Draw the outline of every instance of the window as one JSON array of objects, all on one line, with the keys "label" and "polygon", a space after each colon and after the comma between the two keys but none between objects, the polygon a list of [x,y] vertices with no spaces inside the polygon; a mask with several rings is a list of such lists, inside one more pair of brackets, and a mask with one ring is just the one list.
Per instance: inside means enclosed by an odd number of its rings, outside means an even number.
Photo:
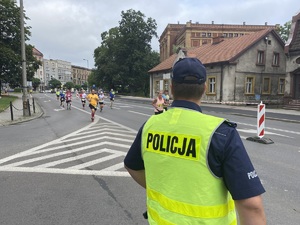
[{"label": "window", "polygon": [[216,94],[216,77],[208,77],[208,87],[207,94]]},{"label": "window", "polygon": [[279,53],[274,52],[273,57],[272,66],[279,66]]},{"label": "window", "polygon": [[206,37],[206,33],[204,32],[202,32],[202,37]]},{"label": "window", "polygon": [[211,33],[207,33],[207,36],[210,37],[211,37]]},{"label": "window", "polygon": [[233,33],[229,33],[229,37],[232,38],[233,37]]},{"label": "window", "polygon": [[279,78],[278,93],[279,94],[284,94],[285,88],[285,78]]},{"label": "window", "polygon": [[246,77],[245,88],[245,94],[254,94],[254,77]]},{"label": "window", "polygon": [[265,77],[264,79],[263,77],[263,86],[262,93],[265,94],[270,94],[270,81],[271,81],[269,77]]},{"label": "window", "polygon": [[168,80],[164,80],[164,90],[169,90],[169,81]]},{"label": "window", "polygon": [[203,39],[202,41],[202,45],[209,43],[208,42],[208,40],[207,39]]},{"label": "window", "polygon": [[257,65],[264,65],[265,63],[265,52],[263,51],[258,51],[257,58]]},{"label": "window", "polygon": [[160,90],[160,81],[156,81],[155,92],[159,92]]}]

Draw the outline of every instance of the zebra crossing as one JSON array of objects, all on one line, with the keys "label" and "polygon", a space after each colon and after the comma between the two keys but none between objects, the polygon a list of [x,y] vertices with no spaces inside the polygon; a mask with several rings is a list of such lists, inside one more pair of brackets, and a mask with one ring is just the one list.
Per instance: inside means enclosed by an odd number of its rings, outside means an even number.
[{"label": "zebra crossing", "polygon": [[63,174],[82,175],[116,176],[127,177],[129,176],[123,165],[123,160],[136,135],[136,131],[103,118],[97,118],[94,122],[83,128],[53,141],[2,159],[0,159],[0,171],[20,172],[43,173]]}]

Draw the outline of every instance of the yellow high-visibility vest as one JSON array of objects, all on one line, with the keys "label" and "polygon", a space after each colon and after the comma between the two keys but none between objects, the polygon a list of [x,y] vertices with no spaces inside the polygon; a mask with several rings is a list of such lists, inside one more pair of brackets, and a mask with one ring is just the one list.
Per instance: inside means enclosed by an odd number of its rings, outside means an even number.
[{"label": "yellow high-visibility vest", "polygon": [[224,184],[223,179],[216,177],[209,169],[207,156],[212,136],[217,128],[224,122],[224,119],[212,116],[206,115],[196,111],[182,108],[170,108],[168,111],[162,114],[150,117],[144,126],[142,134],[142,154],[145,166],[148,219],[149,224],[170,225],[198,224],[213,225],[233,225],[237,224],[234,202],[230,194]]}]

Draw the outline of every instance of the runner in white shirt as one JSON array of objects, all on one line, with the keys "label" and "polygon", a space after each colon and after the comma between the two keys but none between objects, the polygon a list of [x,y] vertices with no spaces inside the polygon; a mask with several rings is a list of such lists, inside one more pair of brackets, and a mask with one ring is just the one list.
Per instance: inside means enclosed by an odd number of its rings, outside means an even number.
[{"label": "runner in white shirt", "polygon": [[99,97],[99,100],[100,112],[102,112],[104,105],[104,96],[105,98],[103,91],[101,91],[98,97]]},{"label": "runner in white shirt", "polygon": [[86,95],[85,90],[82,90],[82,92],[80,96],[82,104],[83,109],[85,109],[86,99]]}]

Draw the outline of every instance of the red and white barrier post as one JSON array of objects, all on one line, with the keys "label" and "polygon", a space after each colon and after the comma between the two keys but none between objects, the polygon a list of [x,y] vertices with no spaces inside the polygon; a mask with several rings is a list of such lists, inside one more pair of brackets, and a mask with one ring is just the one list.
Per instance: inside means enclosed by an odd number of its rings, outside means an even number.
[{"label": "red and white barrier post", "polygon": [[262,103],[262,102],[258,105],[257,118],[257,135],[259,138],[263,138],[263,137],[265,133],[265,104]]},{"label": "red and white barrier post", "polygon": [[265,133],[265,104],[262,103],[258,104],[257,111],[257,136],[253,137],[249,137],[245,139],[251,141],[252,141],[265,144],[270,144],[274,143],[271,139],[267,138],[264,137]]}]

